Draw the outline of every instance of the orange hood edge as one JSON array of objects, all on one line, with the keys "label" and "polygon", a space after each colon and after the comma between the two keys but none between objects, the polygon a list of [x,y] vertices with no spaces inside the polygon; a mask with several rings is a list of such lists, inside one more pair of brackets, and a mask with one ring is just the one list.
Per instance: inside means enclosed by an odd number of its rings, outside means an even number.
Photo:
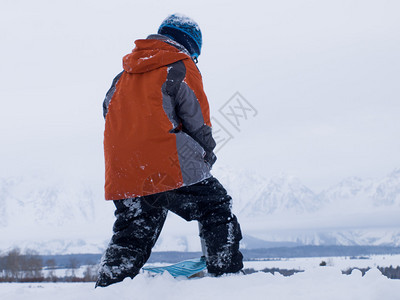
[{"label": "orange hood edge", "polygon": [[151,39],[141,39],[134,42],[136,46],[130,54],[124,56],[123,61],[123,67],[125,71],[129,73],[136,74],[148,72],[168,65],[181,60],[187,59],[191,59],[190,56],[171,45],[161,40]]}]

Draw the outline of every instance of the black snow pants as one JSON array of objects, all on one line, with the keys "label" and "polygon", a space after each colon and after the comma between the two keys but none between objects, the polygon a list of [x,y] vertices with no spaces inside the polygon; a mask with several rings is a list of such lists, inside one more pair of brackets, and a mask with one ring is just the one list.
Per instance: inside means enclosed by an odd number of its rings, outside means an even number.
[{"label": "black snow pants", "polygon": [[116,208],[115,214],[116,218],[113,229],[114,234],[100,264],[98,286],[104,286],[121,281],[127,277],[133,278],[147,261],[163,227],[168,211],[172,211],[188,221],[195,220],[199,221],[201,225],[200,236],[204,239],[207,251],[206,256],[206,261],[208,272],[215,275],[221,275],[225,273],[235,273],[243,268],[242,255],[239,249],[239,242],[242,237],[240,227],[236,217],[231,213],[231,198],[216,178],[212,177],[196,184],[157,194],[135,198],[114,201]]}]

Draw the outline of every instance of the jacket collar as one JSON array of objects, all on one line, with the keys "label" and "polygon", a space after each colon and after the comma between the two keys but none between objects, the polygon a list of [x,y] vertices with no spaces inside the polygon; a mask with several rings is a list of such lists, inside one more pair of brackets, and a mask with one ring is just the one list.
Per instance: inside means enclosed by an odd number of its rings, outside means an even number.
[{"label": "jacket collar", "polygon": [[163,35],[157,34],[152,34],[148,36],[147,39],[154,39],[163,41],[175,47],[180,51],[183,52],[189,56],[191,56],[188,50],[182,45],[168,37]]}]

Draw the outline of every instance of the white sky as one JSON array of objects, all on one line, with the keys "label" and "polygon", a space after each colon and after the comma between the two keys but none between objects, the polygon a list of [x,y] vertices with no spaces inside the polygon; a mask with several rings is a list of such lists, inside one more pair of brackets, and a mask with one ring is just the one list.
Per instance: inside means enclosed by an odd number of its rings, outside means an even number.
[{"label": "white sky", "polygon": [[[0,14],[0,140],[0,177],[36,173],[54,173],[60,176],[76,174],[98,181],[103,181],[102,137],[103,133],[102,101],[115,75],[121,71],[121,57],[132,50],[134,40],[155,32],[163,19],[170,13],[177,12],[187,14],[196,20],[202,29],[204,42],[199,64],[214,117],[230,131],[234,138],[218,152],[218,165],[228,165],[235,171],[248,167],[269,177],[282,172],[299,177],[302,182],[317,192],[349,176],[380,177],[400,166],[400,32],[400,1],[340,1],[173,1],[84,1],[12,1],[2,0]],[[259,114],[240,125],[239,133],[217,112],[237,90],[251,103]]]}]

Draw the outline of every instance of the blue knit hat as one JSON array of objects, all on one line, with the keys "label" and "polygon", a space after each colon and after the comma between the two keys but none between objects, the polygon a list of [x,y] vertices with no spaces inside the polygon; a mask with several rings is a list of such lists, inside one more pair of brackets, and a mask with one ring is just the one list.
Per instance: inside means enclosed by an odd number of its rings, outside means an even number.
[{"label": "blue knit hat", "polygon": [[202,40],[202,36],[201,31],[198,25],[195,21],[188,17],[184,15],[180,14],[172,14],[165,19],[160,26],[158,30],[158,34],[164,35],[172,39],[185,47],[193,58],[197,60],[197,57],[201,54]]}]

